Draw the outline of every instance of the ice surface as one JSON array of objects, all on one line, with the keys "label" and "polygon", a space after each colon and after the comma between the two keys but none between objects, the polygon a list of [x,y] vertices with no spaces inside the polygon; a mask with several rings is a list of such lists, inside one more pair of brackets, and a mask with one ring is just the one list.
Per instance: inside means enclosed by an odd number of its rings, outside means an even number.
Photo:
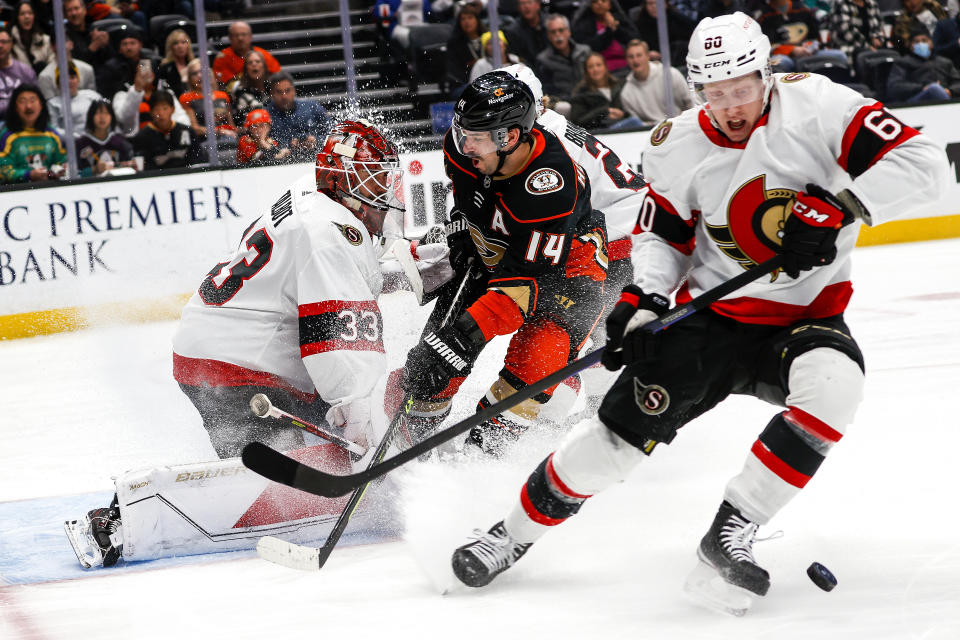
[{"label": "ice surface", "polygon": [[[537,543],[515,567],[482,590],[452,587],[449,554],[476,527],[486,529],[504,514],[533,465],[550,449],[550,434],[535,434],[524,450],[498,464],[463,463],[447,469],[432,463],[400,470],[407,529],[405,542],[337,549],[321,573],[296,572],[242,554],[142,571],[96,571],[73,579],[0,587],[0,639],[151,638],[592,638],[718,639],[723,638],[945,640],[960,639],[960,541],[955,472],[960,430],[955,401],[960,384],[960,240],[857,249],[849,322],[865,353],[868,370],[866,397],[854,424],[804,492],[771,523],[786,536],[756,546],[757,559],[771,572],[772,590],[741,619],[694,608],[682,595],[683,580],[696,563],[695,546],[714,516],[726,480],[738,471],[750,445],[775,410],[755,399],[734,398],[685,429],[671,447],[662,447],[625,482],[590,500],[576,517]],[[171,379],[170,342],[175,323],[114,327],[0,343],[0,392],[5,410],[0,422],[0,502],[110,491],[110,475],[129,468],[209,459],[214,456],[197,415]],[[388,356],[396,367],[416,336],[423,317],[406,292],[384,300]],[[499,368],[502,340],[484,355],[454,412],[464,416]],[[840,584],[831,594],[819,590],[804,574],[813,559],[822,562],[836,574]],[[43,514],[59,523],[80,513],[47,509]],[[0,536],[17,525],[0,508]]]}]

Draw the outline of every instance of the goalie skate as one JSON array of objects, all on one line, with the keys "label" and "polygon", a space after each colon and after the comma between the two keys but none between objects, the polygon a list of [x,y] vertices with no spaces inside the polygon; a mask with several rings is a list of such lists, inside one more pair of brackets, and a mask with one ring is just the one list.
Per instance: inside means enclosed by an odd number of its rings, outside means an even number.
[{"label": "goalie skate", "polygon": [[66,521],[63,526],[68,539],[81,565],[86,569],[102,566],[108,567],[117,563],[121,556],[123,538],[118,509],[113,506],[91,510],[83,519]]}]

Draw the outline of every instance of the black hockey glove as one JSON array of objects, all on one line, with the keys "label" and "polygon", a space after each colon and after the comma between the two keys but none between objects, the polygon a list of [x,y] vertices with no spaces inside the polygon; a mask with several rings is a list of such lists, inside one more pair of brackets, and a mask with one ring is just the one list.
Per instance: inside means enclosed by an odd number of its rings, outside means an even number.
[{"label": "black hockey glove", "polygon": [[403,386],[405,391],[414,395],[415,399],[428,400],[433,399],[447,388],[451,380],[468,376],[475,360],[485,344],[482,333],[471,316],[465,312],[455,323],[427,333],[408,354],[404,369]]},{"label": "black hockey glove", "polygon": [[[781,253],[784,257],[783,271],[792,278],[798,278],[800,272],[832,263],[836,257],[837,251],[835,243],[841,228],[855,220],[854,211],[837,197],[826,190],[812,183],[807,183],[805,192],[798,193],[790,214],[785,222],[781,244]],[[855,200],[853,194],[848,195]]]},{"label": "black hockey glove", "polygon": [[445,224],[446,240],[450,250],[449,260],[456,276],[462,276],[473,259],[476,255],[476,248],[471,235],[464,215],[456,209],[452,209],[450,216],[450,221]]},{"label": "black hockey glove", "polygon": [[606,320],[607,342],[601,361],[606,368],[612,371],[616,371],[626,364],[653,356],[658,346],[659,335],[642,330],[642,326],[655,319],[670,307],[667,299],[657,294],[647,294],[634,284],[624,288],[620,299]]}]

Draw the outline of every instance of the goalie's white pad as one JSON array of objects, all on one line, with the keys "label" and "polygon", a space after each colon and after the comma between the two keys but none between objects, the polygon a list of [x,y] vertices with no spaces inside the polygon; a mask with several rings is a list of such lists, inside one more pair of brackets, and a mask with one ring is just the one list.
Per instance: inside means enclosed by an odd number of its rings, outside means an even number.
[{"label": "goalie's white pad", "polygon": [[718,612],[736,616],[743,616],[750,608],[755,600],[759,596],[739,587],[727,583],[712,566],[699,559],[698,564],[688,576],[684,585],[684,591],[688,598],[699,605]]}]

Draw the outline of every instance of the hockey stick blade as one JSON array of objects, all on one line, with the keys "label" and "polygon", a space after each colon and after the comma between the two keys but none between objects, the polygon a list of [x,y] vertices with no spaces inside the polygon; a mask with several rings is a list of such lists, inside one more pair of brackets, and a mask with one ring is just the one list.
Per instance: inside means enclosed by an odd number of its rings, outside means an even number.
[{"label": "hockey stick blade", "polygon": [[[596,350],[486,408],[441,431],[394,456],[357,473],[346,475],[329,474],[296,461],[260,443],[252,442],[245,447],[242,456],[243,464],[258,474],[285,485],[324,497],[337,497],[347,494],[483,422],[561,382],[567,378],[598,363],[604,350],[602,346]],[[669,310],[643,327],[642,330],[655,333],[693,314],[732,292],[781,267],[783,257],[776,255],[715,287],[686,303]]]}]

